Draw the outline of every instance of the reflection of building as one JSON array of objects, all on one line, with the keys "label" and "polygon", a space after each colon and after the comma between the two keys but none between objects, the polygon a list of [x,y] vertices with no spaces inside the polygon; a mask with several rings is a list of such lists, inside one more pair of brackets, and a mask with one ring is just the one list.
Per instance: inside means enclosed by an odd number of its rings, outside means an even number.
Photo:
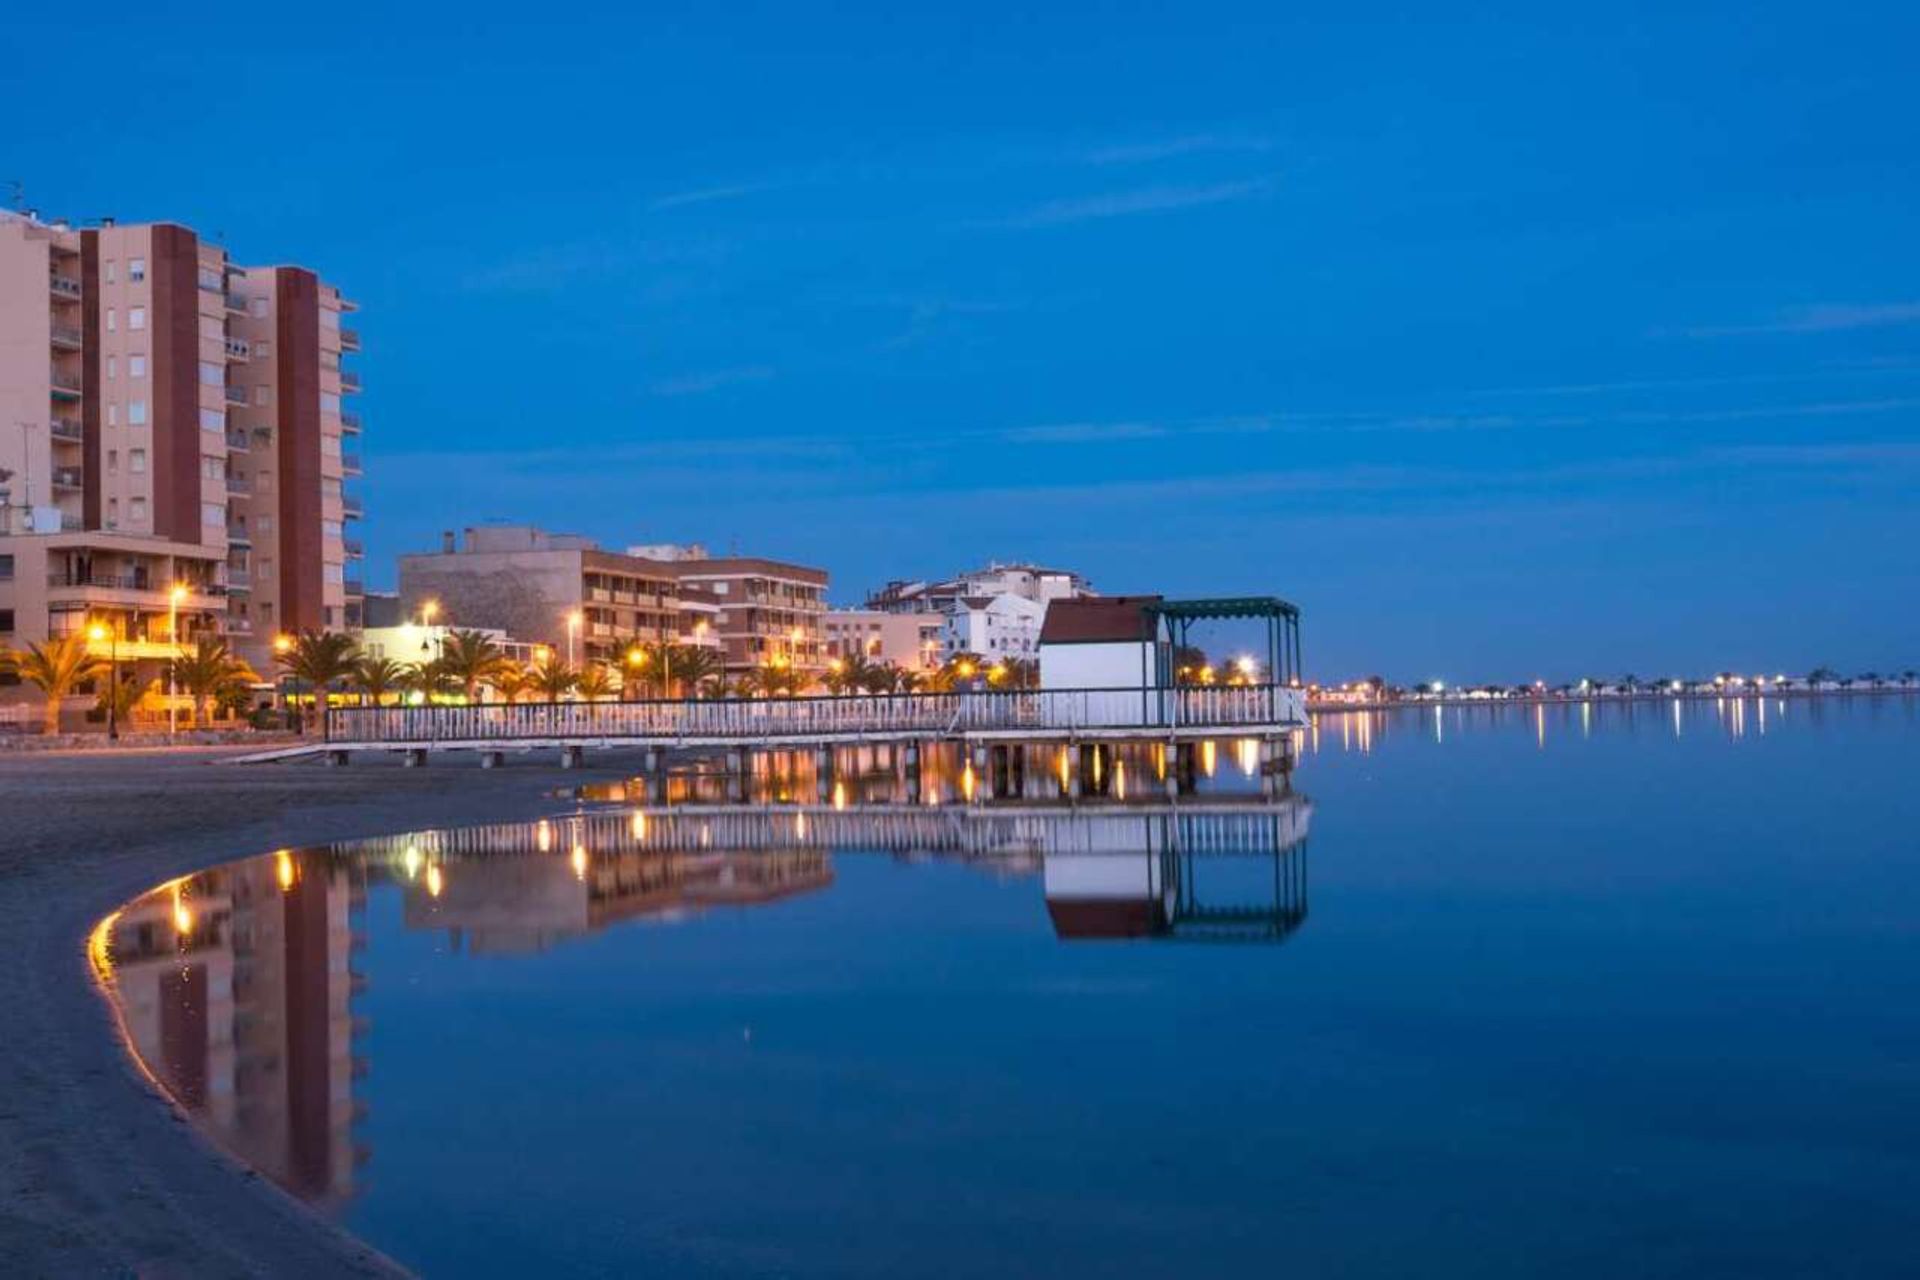
[{"label": "reflection of building", "polygon": [[538,856],[538,827],[527,826],[537,848],[533,856],[514,856],[515,839],[493,856],[465,857],[433,865],[433,876],[414,879],[404,890],[404,920],[409,929],[448,929],[472,953],[533,951],[628,920],[676,918],[720,906],[762,905],[826,887],[833,879],[828,853],[822,848],[743,852],[708,850],[646,852],[593,850],[567,822],[551,825],[550,856]]},{"label": "reflection of building", "polygon": [[258,858],[182,880],[140,899],[112,918],[108,941],[111,979],[135,1052],[171,1094],[222,1145],[290,1191],[310,1200],[336,1201],[350,1195],[361,1154],[351,1138],[357,1114],[353,1091],[359,1068],[352,1051],[356,1027],[350,1003],[360,980],[348,963],[356,942],[352,916],[363,900],[363,879],[351,866],[312,852]]},{"label": "reflection of building", "polygon": [[1293,933],[1306,919],[1305,847],[1311,804],[1297,797],[1282,804],[1206,814],[1165,813],[1088,815],[1076,828],[1077,850],[1048,852],[1043,869],[1047,908],[1057,936],[1064,940],[1116,939],[1141,937],[1225,941],[1278,941]]}]

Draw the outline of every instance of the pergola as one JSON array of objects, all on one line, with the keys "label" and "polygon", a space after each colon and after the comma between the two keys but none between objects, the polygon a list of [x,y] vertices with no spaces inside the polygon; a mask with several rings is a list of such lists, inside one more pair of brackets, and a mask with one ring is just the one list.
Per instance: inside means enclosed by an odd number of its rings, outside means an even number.
[{"label": "pergola", "polygon": [[1143,606],[1154,627],[1155,685],[1165,688],[1176,683],[1174,668],[1179,650],[1186,647],[1190,628],[1194,622],[1221,620],[1259,620],[1265,624],[1268,654],[1266,683],[1295,686],[1302,678],[1298,606],[1279,598],[1270,597],[1231,597],[1155,602]]}]

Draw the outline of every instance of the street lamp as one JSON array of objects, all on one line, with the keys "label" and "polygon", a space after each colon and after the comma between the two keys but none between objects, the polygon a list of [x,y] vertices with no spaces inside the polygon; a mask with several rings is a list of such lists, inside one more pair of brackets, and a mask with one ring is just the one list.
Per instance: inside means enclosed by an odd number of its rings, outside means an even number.
[{"label": "street lamp", "polygon": [[111,628],[96,622],[89,627],[89,638],[96,643],[103,641],[110,642],[110,672],[107,704],[109,741],[118,741],[117,711],[119,676],[117,649],[118,627]]},{"label": "street lamp", "polygon": [[583,612],[577,609],[568,613],[566,617],[568,644],[568,664],[570,668],[577,664],[576,651],[576,638],[580,633],[583,622]]},{"label": "street lamp", "polygon": [[169,642],[176,652],[168,665],[168,733],[171,741],[176,732],[176,669],[179,656],[178,623],[178,608],[188,593],[185,585],[177,584],[171,590],[169,600]]},{"label": "street lamp", "polygon": [[[293,636],[283,633],[274,635],[272,646],[276,655],[281,656],[289,654],[294,646]],[[293,705],[285,689],[281,688],[280,693],[283,709],[286,713],[289,725],[297,727],[299,723],[297,706]],[[283,685],[288,682],[291,673],[283,669],[282,673],[277,683]],[[293,696],[297,698],[297,677],[291,681],[293,685]]]},{"label": "street lamp", "polygon": [[636,645],[627,650],[626,661],[628,666],[634,674],[635,690],[639,693],[638,672],[647,665],[648,656],[643,649]]}]

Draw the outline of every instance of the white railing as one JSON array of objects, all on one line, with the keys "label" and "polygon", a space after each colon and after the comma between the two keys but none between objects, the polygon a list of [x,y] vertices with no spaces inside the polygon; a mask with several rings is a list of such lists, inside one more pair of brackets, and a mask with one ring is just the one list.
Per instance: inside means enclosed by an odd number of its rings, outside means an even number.
[{"label": "white railing", "polygon": [[362,742],[493,741],[620,738],[644,740],[709,739],[753,740],[915,735],[940,736],[998,732],[1271,727],[1304,723],[1304,693],[1295,687],[1269,685],[1228,688],[1125,688],[617,702],[572,702],[403,707],[341,707],[328,710],[326,732],[332,740]]}]

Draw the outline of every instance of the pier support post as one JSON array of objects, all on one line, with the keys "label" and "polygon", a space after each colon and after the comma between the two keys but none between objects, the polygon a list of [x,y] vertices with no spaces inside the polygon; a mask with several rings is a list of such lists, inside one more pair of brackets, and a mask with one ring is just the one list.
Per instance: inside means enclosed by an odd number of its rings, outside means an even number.
[{"label": "pier support post", "polygon": [[1080,744],[1070,742],[1066,749],[1068,758],[1068,775],[1067,786],[1069,798],[1077,799],[1082,796],[1084,789],[1084,755]]},{"label": "pier support post", "polygon": [[564,769],[576,769],[582,767],[584,760],[584,748],[576,744],[561,747],[560,767]]},{"label": "pier support post", "polygon": [[428,753],[425,748],[411,748],[403,752],[403,766],[411,768],[426,766]]},{"label": "pier support post", "polygon": [[642,761],[642,769],[644,773],[651,774],[659,770],[661,762],[661,752],[658,748],[650,747],[644,751]]},{"label": "pier support post", "polygon": [[343,767],[349,764],[349,753],[344,750],[329,750],[326,755],[326,761],[329,767]]},{"label": "pier support post", "polygon": [[482,751],[480,758],[480,767],[484,769],[494,769],[502,767],[504,760],[504,753],[500,751]]}]

